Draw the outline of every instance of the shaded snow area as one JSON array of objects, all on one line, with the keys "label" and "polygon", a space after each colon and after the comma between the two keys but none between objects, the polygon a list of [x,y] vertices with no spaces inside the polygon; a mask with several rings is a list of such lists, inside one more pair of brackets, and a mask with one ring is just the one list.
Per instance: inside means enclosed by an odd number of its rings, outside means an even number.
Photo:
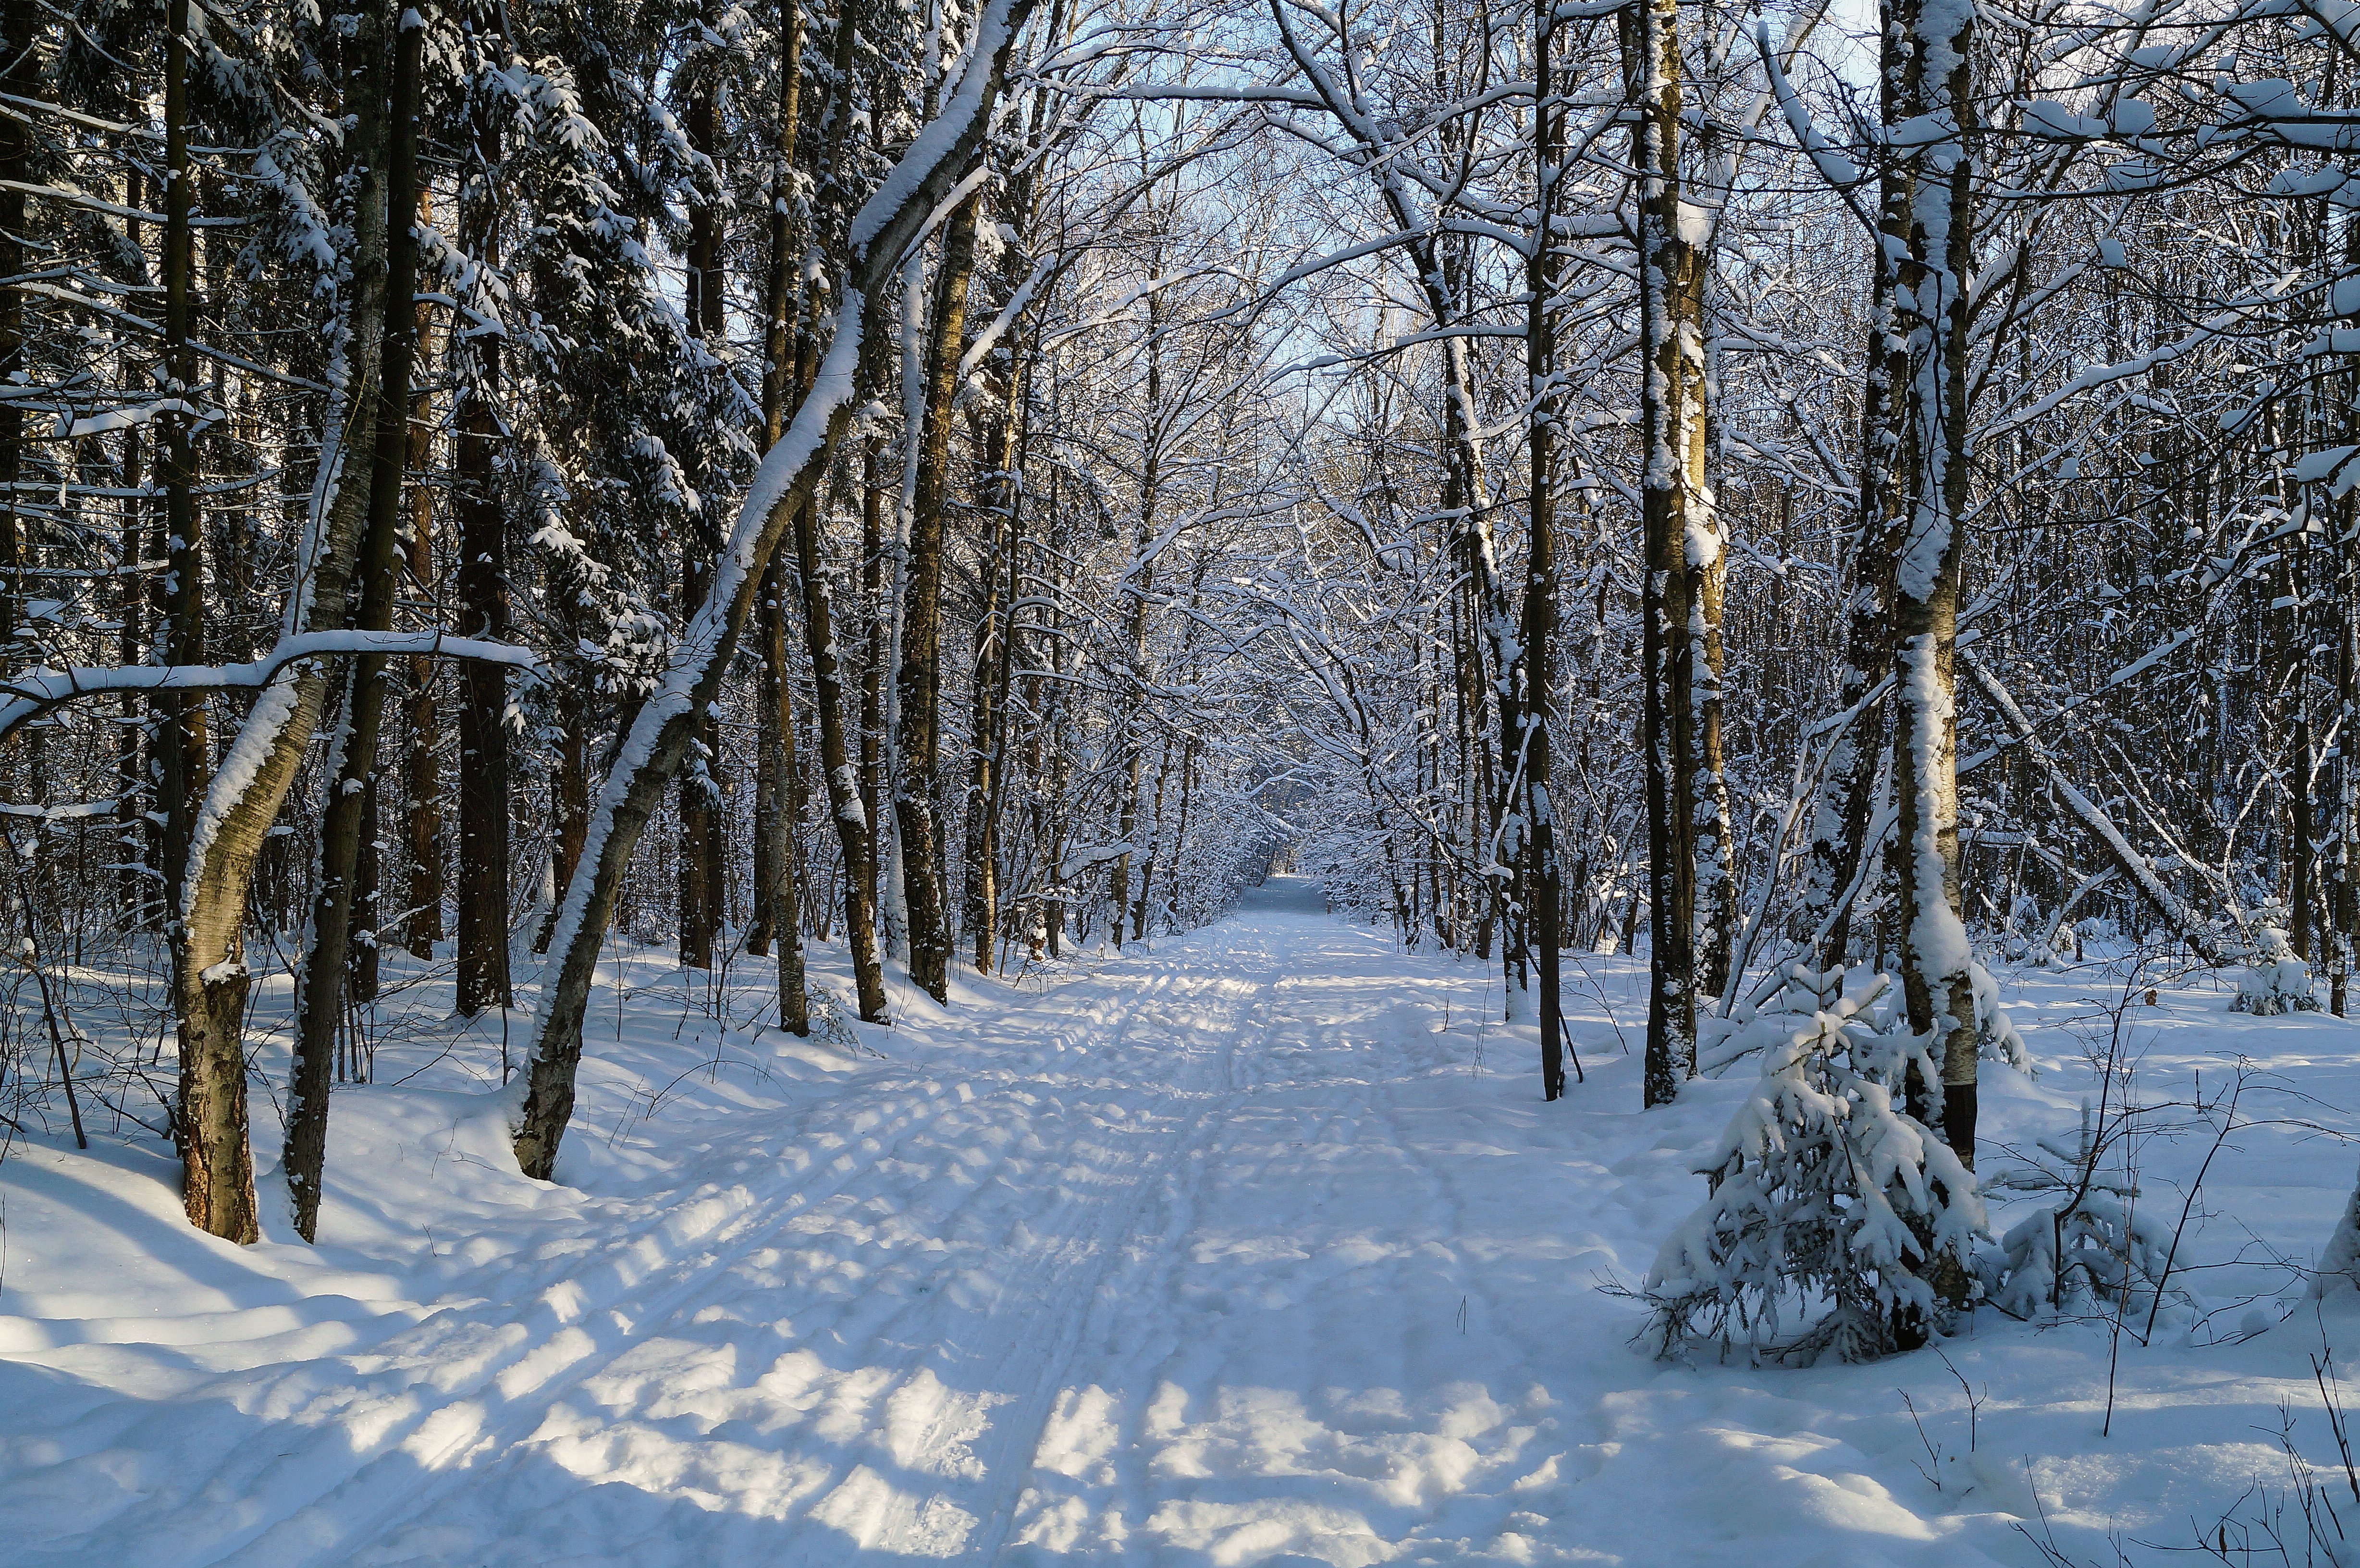
[{"label": "shaded snow area", "polygon": [[[2351,1188],[2355,1035],[2331,1017],[2230,1015],[2228,988],[2171,988],[2122,1015],[2135,1097],[2157,1105],[2226,1087],[2241,1053],[2256,1069],[2180,1238],[2180,1279],[2201,1298],[2141,1342],[2091,1308],[2028,1324],[1981,1309],[1943,1345],[1865,1367],[1655,1364],[1632,1344],[1645,1313],[1625,1296],[1703,1190],[1691,1167],[1745,1092],[1749,1064],[1653,1114],[1638,1110],[1643,975],[1623,958],[1568,967],[1586,1081],[1556,1106],[1539,1103],[1531,1026],[1502,1029],[1489,966],[1398,953],[1384,934],[1328,920],[1300,886],[1273,889],[1217,927],[1019,984],[964,979],[946,1016],[895,987],[906,1026],[827,1045],[761,1030],[760,964],[716,1001],[646,954],[614,962],[591,1009],[583,1098],[553,1187],[523,1180],[502,1146],[497,1021],[384,1044],[375,1083],[338,1093],[322,1247],[277,1238],[246,1250],[193,1234],[178,1215],[175,1167],[154,1141],[21,1139],[0,1173],[0,1563],[53,1564],[842,1564],[895,1563],[1921,1564],[2161,1562],[2279,1507],[2303,1557],[2282,1433],[2344,1490],[2311,1356],[2360,1367],[2360,1323],[2302,1305],[2303,1278]],[[2039,1136],[2070,1147],[2123,984],[2096,966],[2001,978],[2042,1076],[1985,1067],[1985,1171]],[[2171,1230],[2213,1139],[2193,1115],[2158,1110],[2124,1147],[2144,1206]],[[275,1108],[257,1096],[267,1205],[276,1209]],[[1994,1230],[2050,1200],[1994,1193]]]}]

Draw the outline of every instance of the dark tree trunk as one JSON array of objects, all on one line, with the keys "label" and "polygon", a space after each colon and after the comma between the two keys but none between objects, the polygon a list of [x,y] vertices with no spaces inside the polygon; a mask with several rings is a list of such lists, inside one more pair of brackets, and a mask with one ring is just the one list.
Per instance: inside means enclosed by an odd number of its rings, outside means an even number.
[{"label": "dark tree trunk", "polygon": [[938,1002],[946,1002],[951,942],[934,802],[939,761],[941,604],[949,442],[976,234],[978,198],[970,195],[954,213],[944,234],[926,364],[923,429],[920,448],[902,625],[895,801],[910,924],[912,977]]},{"label": "dark tree trunk", "polygon": [[[24,543],[18,501],[24,466],[24,408],[19,402],[0,402],[0,674],[13,673],[21,664],[15,645],[21,617]],[[25,187],[32,182],[32,138],[27,121],[18,113],[0,117],[0,277],[16,278],[26,270],[28,212]],[[38,100],[40,89],[42,7],[31,0],[5,0],[0,9],[0,90],[22,100]],[[186,165],[185,7],[177,0],[168,17],[166,104],[168,161],[178,153],[179,191],[185,192]],[[0,288],[0,385],[27,378],[24,293]],[[184,237],[189,231],[184,221],[173,233]]]},{"label": "dark tree trunk", "polygon": [[833,631],[833,615],[820,549],[815,508],[807,503],[797,506],[793,521],[798,572],[801,582],[807,649],[812,665],[821,753],[820,761],[844,865],[846,934],[854,965],[858,1007],[864,1021],[888,1022],[873,897],[876,877],[873,822],[857,789],[845,730],[847,695]]},{"label": "dark tree trunk", "polygon": [[1546,0],[1535,6],[1537,80],[1542,89],[1537,135],[1543,175],[1537,196],[1541,222],[1527,271],[1527,366],[1533,408],[1528,419],[1530,505],[1528,561],[1523,618],[1524,797],[1529,822],[1529,881],[1534,908],[1529,920],[1540,985],[1539,1026],[1545,1100],[1556,1100],[1564,1093],[1563,1028],[1559,986],[1561,898],[1552,798],[1553,765],[1549,724],[1551,684],[1550,645],[1555,628],[1554,401],[1549,391],[1555,354],[1550,303],[1557,278],[1556,246],[1547,240],[1557,169],[1563,158],[1557,136],[1563,114],[1549,104],[1554,16]]},{"label": "dark tree trunk", "polygon": [[[506,719],[507,675],[504,666],[471,660],[459,672],[457,800],[458,834],[456,919],[458,1011],[470,1018],[513,1002],[509,958],[511,745]],[[503,352],[497,333],[467,331],[454,323],[453,361],[457,367],[453,488],[459,527],[458,623],[461,635],[504,641],[509,634],[507,515],[497,477]],[[461,195],[461,249],[489,267],[499,257],[499,203],[496,180],[503,154],[499,107],[486,95],[474,106],[474,164]],[[581,695],[567,690],[559,702],[579,770]],[[569,826],[561,785],[557,837],[562,844]],[[581,826],[574,822],[573,842],[578,850]]]},{"label": "dark tree trunk", "polygon": [[[781,1026],[799,1036],[809,1033],[807,981],[803,959],[796,829],[800,820],[801,793],[786,634],[785,572],[774,561],[762,584],[758,627],[763,660],[759,746],[753,928],[748,934],[748,953],[762,956],[777,942]],[[800,401],[804,379],[790,332],[795,308],[793,268],[797,227],[791,220],[790,199],[799,135],[801,66],[803,30],[800,8],[793,6],[782,46],[780,147],[773,186],[764,318],[764,449],[775,445],[784,432],[791,397]]]},{"label": "dark tree trunk", "polygon": [[[179,22],[168,21],[166,79],[167,170],[164,196],[165,369],[178,397],[192,402],[197,395],[196,360],[191,347],[194,278],[193,191],[188,149],[188,13],[183,0],[175,0]],[[165,493],[164,642],[168,663],[202,664],[205,654],[202,543],[194,499],[196,467],[191,418],[180,414],[162,420],[159,481]],[[200,694],[159,693],[155,736],[161,811],[164,817],[163,868],[168,921],[179,919],[193,824],[207,786],[210,757],[205,699]],[[0,551],[13,561],[17,549],[12,528]],[[5,651],[7,629],[0,626],[0,651]]]},{"label": "dark tree trunk", "polygon": [[[241,1036],[245,986],[240,975],[204,985],[208,1007],[201,1028],[191,1029],[187,1007],[182,1009],[179,1095],[174,1125],[184,1163],[184,1205],[192,1224],[210,1234],[243,1243],[258,1239]],[[191,345],[194,254],[188,116],[189,0],[172,0],[166,17],[166,178],[164,253],[166,374],[177,397],[193,400],[197,382]],[[205,709],[202,696],[171,693],[158,702],[156,738],[168,928],[173,938],[177,985],[187,979],[182,941],[192,827],[206,782]],[[165,648],[169,663],[202,662],[203,648],[202,563],[193,498],[194,469],[191,419],[182,413],[163,420],[162,483],[165,490]],[[14,527],[1,545],[10,559],[0,570],[14,569],[17,550]]]},{"label": "dark tree trunk", "polygon": [[[1148,631],[1154,570],[1149,552],[1155,538],[1155,518],[1161,482],[1162,369],[1158,338],[1163,318],[1163,293],[1150,292],[1146,300],[1149,332],[1145,381],[1144,435],[1139,514],[1132,569],[1125,584],[1129,690],[1122,696],[1133,707],[1122,725],[1125,775],[1117,823],[1117,840],[1126,847],[1113,861],[1109,891],[1112,913],[1109,927],[1118,951],[1123,943],[1123,915],[1129,904],[1133,855],[1129,846],[1137,830],[1144,746],[1137,730],[1146,699],[1148,678]],[[1149,278],[1159,277],[1158,265],[1150,262]]]},{"label": "dark tree trunk", "polygon": [[[708,712],[700,717],[679,787],[681,833],[678,887],[679,957],[683,967],[711,969],[723,917],[723,870],[720,785],[722,762],[717,719]],[[687,246],[684,312],[689,333],[718,349],[725,333],[722,219],[716,198],[700,193],[691,209]],[[682,611],[684,620],[706,596],[717,539],[717,496],[700,495],[683,564]],[[709,158],[718,157],[717,99],[711,61],[701,64],[685,118],[691,147]]]},{"label": "dark tree trunk", "polygon": [[[312,910],[312,943],[300,975],[296,1005],[298,1032],[290,1079],[285,1166],[295,1228],[307,1241],[314,1239],[326,1141],[329,1082],[337,1032],[367,788],[376,768],[387,673],[384,655],[360,655],[348,659],[344,723],[330,753],[337,764],[322,814],[320,871]],[[406,427],[416,334],[415,288],[418,194],[418,104],[424,26],[397,24],[388,111],[385,334],[382,365],[374,403],[367,521],[357,570],[360,595],[353,624],[361,630],[383,630],[391,627],[407,448]]]},{"label": "dark tree trunk", "polygon": [[[116,746],[118,802],[115,816],[121,868],[116,878],[126,932],[158,930],[161,905],[151,879],[158,860],[145,802],[149,799],[142,747],[142,700],[126,692],[119,706]],[[126,667],[143,663],[148,657],[146,614],[148,595],[140,571],[146,552],[145,503],[127,496],[124,503],[119,554],[117,659]],[[126,436],[123,485],[127,491],[142,490],[142,444],[135,429]]]},{"label": "dark tree trunk", "polygon": [[[445,892],[440,753],[441,731],[435,695],[436,659],[416,657],[408,661],[404,726],[406,744],[404,768],[406,876],[401,938],[405,949],[421,961],[431,961],[443,937],[442,908]],[[434,599],[433,490],[423,483],[413,487],[410,497],[411,527],[408,553],[409,574],[419,597],[430,603]],[[425,473],[432,454],[432,428],[426,394],[413,395],[408,435],[408,467],[412,474]],[[416,330],[422,342],[428,328],[428,306],[418,306]]]},{"label": "dark tree trunk", "polygon": [[[887,493],[882,483],[880,441],[872,437],[864,449],[862,466],[862,550],[860,571],[861,603],[868,618],[868,634],[861,674],[858,746],[859,793],[863,811],[874,832],[885,798],[883,729],[883,683],[887,660],[888,617],[884,600],[882,515]],[[880,870],[873,855],[864,873],[867,879],[863,896],[872,911],[878,907]]]},{"label": "dark tree trunk", "polygon": [[379,778],[373,771],[366,779],[363,794],[355,879],[353,926],[347,954],[345,1003],[349,1009],[374,1004],[379,995],[381,973],[380,958],[382,845]]}]

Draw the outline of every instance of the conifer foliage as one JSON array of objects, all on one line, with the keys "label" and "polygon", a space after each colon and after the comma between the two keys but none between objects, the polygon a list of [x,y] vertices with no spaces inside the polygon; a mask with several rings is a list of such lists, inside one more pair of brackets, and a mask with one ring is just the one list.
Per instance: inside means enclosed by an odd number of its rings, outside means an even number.
[{"label": "conifer foliage", "polygon": [[1861,1361],[1918,1343],[1957,1306],[1985,1219],[1972,1173],[1941,1138],[1904,1107],[1913,1083],[1929,1083],[1939,1069],[1925,1038],[1911,1031],[1885,975],[1848,990],[1842,975],[1795,965],[1775,999],[1743,1028],[1762,1054],[1760,1079],[1707,1157],[1710,1198],[1669,1237],[1642,1287],[1653,1312],[1649,1338],[1664,1355],[1696,1343],[1808,1363],[1822,1356]]}]

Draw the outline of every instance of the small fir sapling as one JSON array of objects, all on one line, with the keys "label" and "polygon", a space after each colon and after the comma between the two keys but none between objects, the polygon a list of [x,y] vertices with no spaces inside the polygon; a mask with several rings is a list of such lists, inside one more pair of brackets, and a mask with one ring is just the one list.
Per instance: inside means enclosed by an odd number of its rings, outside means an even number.
[{"label": "small fir sapling", "polygon": [[2286,931],[2267,924],[2256,930],[2253,962],[2240,979],[2238,994],[2231,1003],[2231,1010],[2258,1016],[2277,1016],[2290,1012],[2322,1010],[2319,999],[2313,995],[2310,966],[2293,952]]},{"label": "small fir sapling", "polygon": [[1640,1291],[1654,1312],[1646,1334],[1660,1356],[1699,1344],[1745,1345],[1754,1355],[1807,1365],[1823,1356],[1860,1362],[1912,1345],[1948,1318],[1985,1215],[1972,1175],[1939,1138],[1905,1111],[1900,1092],[1911,1067],[1933,1080],[1928,1044],[1909,1032],[1883,975],[1847,993],[1841,975],[1796,966],[1780,994],[1740,1029],[1764,1057],[1759,1083],[1711,1150],[1704,1169],[1712,1194],[1667,1240]]},{"label": "small fir sapling", "polygon": [[2078,1145],[2070,1147],[2038,1139],[2041,1150],[2066,1162],[2064,1172],[2053,1175],[2032,1169],[2001,1174],[1991,1184],[2028,1192],[2046,1187],[2068,1192],[2067,1202],[2039,1210],[2011,1226],[2002,1238],[1998,1254],[1981,1259],[1985,1293],[2001,1311],[2023,1319],[2055,1312],[2122,1310],[2125,1317],[2151,1313],[2156,1291],[2170,1269],[2174,1233],[2168,1217],[2139,1211],[2136,1188],[2131,1178],[2099,1170],[2112,1138],[2094,1126],[2085,1103]]}]

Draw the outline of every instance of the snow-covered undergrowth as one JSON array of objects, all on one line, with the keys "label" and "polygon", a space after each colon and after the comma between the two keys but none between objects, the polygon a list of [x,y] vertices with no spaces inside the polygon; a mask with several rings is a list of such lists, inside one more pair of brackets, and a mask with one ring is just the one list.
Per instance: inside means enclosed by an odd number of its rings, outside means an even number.
[{"label": "snow-covered undergrowth", "polygon": [[[18,1565],[890,1563],[1956,1564],[2176,1561],[2257,1482],[2285,1497],[2282,1405],[2300,1451],[2322,1466],[2335,1453],[2311,1357],[2360,1367],[2360,1318],[2302,1305],[2303,1278],[2350,1190],[2360,1090],[2354,1026],[2318,1014],[2231,1016],[2229,985],[2169,985],[2116,1018],[2125,976],[2100,967],[1997,977],[2040,1077],[1985,1065],[1981,1160],[1994,1238],[2048,1208],[2107,1105],[2148,1107],[2111,1143],[2105,1192],[2163,1227],[2178,1307],[2121,1314],[2087,1289],[2023,1323],[1983,1306],[1933,1352],[1798,1370],[1650,1358],[1631,1290],[1704,1191],[1695,1171],[1759,1076],[1750,1062],[1653,1114],[1638,1110],[1644,975],[1624,960],[1568,961],[1568,994],[1588,1078],[1555,1106],[1539,1102],[1532,1028],[1497,1026],[1498,983],[1485,966],[1416,954],[1279,896],[1209,930],[1022,985],[961,980],[947,1016],[896,985],[906,1026],[826,1046],[764,1031],[761,964],[716,1001],[627,950],[593,999],[582,1105],[552,1188],[519,1177],[501,1145],[497,1020],[453,1045],[432,980],[402,994],[421,1020],[380,1044],[377,1083],[338,1093],[322,1241],[235,1248],[188,1230],[163,1151],[98,1126],[88,1155],[62,1135],[20,1140],[0,1169],[0,1557]],[[257,1098],[257,1143],[275,1155],[276,1112]],[[2101,1096],[2091,1062],[2126,1066]]]}]

